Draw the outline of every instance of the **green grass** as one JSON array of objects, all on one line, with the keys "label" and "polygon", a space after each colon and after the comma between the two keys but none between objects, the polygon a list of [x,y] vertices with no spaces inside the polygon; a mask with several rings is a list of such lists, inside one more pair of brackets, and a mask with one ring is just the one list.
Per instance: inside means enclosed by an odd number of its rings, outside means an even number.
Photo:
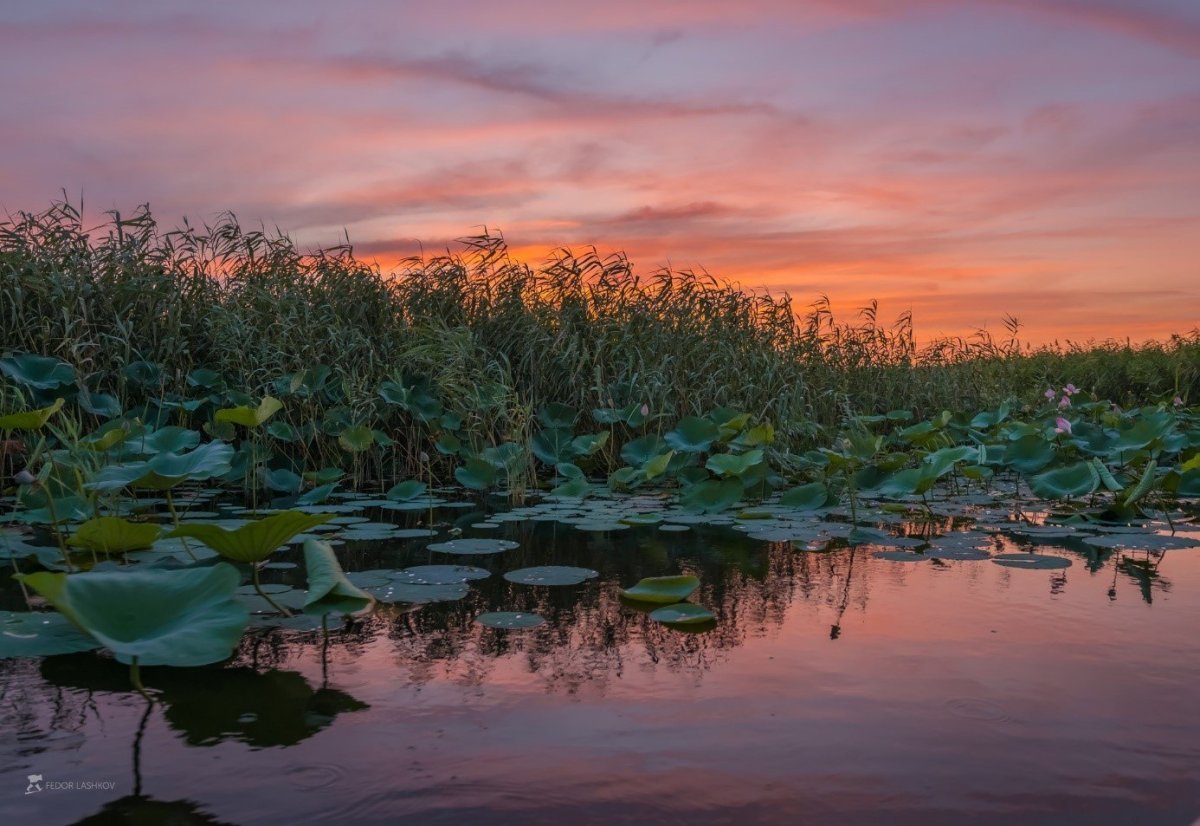
[{"label": "green grass", "polygon": [[[394,272],[382,272],[343,246],[304,254],[288,237],[243,230],[231,215],[210,227],[160,231],[147,209],[88,230],[72,205],[59,203],[40,213],[20,213],[0,223],[0,346],[6,352],[52,354],[74,365],[92,388],[116,394],[128,409],[152,393],[183,391],[189,371],[202,366],[220,372],[231,387],[260,396],[282,375],[326,364],[341,381],[340,405],[365,418],[378,403],[378,385],[402,373],[430,380],[443,404],[493,441],[528,438],[533,413],[542,403],[561,402],[581,410],[644,403],[670,420],[727,405],[775,422],[779,447],[800,448],[823,441],[850,416],[907,408],[923,419],[944,409],[985,410],[1008,398],[1035,403],[1046,386],[1073,382],[1089,396],[1129,405],[1180,396],[1190,403],[1200,395],[1200,330],[1139,346],[1114,341],[1029,349],[1013,337],[998,341],[986,334],[916,346],[911,317],[890,326],[878,323],[872,306],[850,323],[835,320],[823,301],[798,311],[789,298],[750,293],[701,273],[664,271],[636,275],[623,257],[564,252],[536,266],[510,258],[500,237],[467,238],[460,253],[403,262]],[[148,390],[131,379],[124,368],[138,360],[165,366],[166,387]]]}]

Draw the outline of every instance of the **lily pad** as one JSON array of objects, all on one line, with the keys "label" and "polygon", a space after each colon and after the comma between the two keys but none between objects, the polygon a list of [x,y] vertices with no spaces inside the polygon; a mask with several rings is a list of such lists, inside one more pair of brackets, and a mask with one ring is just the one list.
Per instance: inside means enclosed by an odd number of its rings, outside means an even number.
[{"label": "lily pad", "polygon": [[575,585],[599,576],[598,572],[587,568],[564,566],[537,566],[510,571],[504,574],[504,578],[511,582],[528,585],[562,586]]},{"label": "lily pad", "polygon": [[519,547],[519,543],[509,540],[486,538],[461,538],[427,545],[427,550],[459,555],[484,555],[498,553]]},{"label": "lily pad", "polygon": [[457,601],[467,596],[470,591],[469,586],[464,583],[450,583],[421,585],[409,584],[397,581],[389,581],[384,584],[363,588],[378,601],[384,603],[405,603],[418,605],[422,604]]},{"label": "lily pad", "polygon": [[1084,536],[1083,541],[1092,546],[1130,551],[1152,551],[1179,550],[1200,548],[1200,538],[1181,536],[1171,536],[1152,533],[1136,534],[1123,533],[1100,536]]},{"label": "lily pad", "polygon": [[658,608],[649,614],[650,619],[670,625],[690,625],[714,622],[716,618],[712,612],[701,606],[683,602]]},{"label": "lily pad", "polygon": [[41,657],[92,650],[100,647],[100,643],[74,626],[65,616],[56,612],[29,612],[21,613],[0,611],[0,659],[19,657]]},{"label": "lily pad", "polygon": [[999,565],[1012,568],[1036,570],[1049,570],[1069,568],[1072,564],[1071,560],[1063,557],[1024,553],[1010,553],[995,556],[990,560]]},{"label": "lily pad", "polygon": [[534,628],[545,624],[545,619],[537,614],[525,612],[486,612],[478,616],[475,621],[490,628],[510,630]]},{"label": "lily pad", "polygon": [[417,585],[435,585],[459,583],[484,579],[488,578],[492,575],[490,571],[477,567],[453,565],[427,565],[411,567],[398,571],[389,572],[390,578],[398,582]]},{"label": "lily pad", "polygon": [[700,583],[697,577],[688,575],[643,578],[634,586],[621,592],[623,596],[634,601],[656,603],[671,604],[683,601],[698,588]]}]

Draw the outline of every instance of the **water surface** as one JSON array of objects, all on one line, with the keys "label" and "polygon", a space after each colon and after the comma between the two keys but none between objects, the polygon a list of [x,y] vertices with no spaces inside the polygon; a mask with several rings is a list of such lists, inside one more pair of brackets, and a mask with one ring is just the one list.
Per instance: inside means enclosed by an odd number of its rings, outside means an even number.
[{"label": "water surface", "polygon": [[[507,522],[497,529],[470,529],[483,515],[439,514],[466,526],[464,535],[515,538],[521,548],[492,556],[451,559],[424,550],[430,539],[346,544],[340,549],[347,568],[363,569],[458,561],[494,570],[460,601],[409,608],[385,606],[366,619],[314,633],[265,629],[246,637],[231,663],[203,669],[146,669],[145,680],[161,701],[151,708],[129,687],[125,669],[96,653],[0,662],[0,820],[5,823],[106,823],[138,810],[151,822],[242,823],[751,823],[1192,823],[1200,814],[1200,551],[1153,553],[1090,549],[1076,538],[1045,540],[1035,550],[1071,561],[1064,569],[1020,570],[985,561],[891,561],[866,544],[814,554],[749,537],[729,525],[696,525],[678,534],[650,526],[610,532],[583,531],[552,521]],[[647,575],[694,572],[704,584],[692,599],[717,613],[717,627],[703,634],[671,630],[621,602],[617,592]],[[602,575],[582,585],[552,588],[510,584],[498,574],[519,567],[551,564],[591,567]],[[473,617],[488,610],[536,611],[547,624],[524,632],[484,628]],[[987,540],[991,554],[1034,549],[1018,536],[993,532]],[[19,592],[5,590],[3,608],[22,610]],[[43,775],[43,791],[25,794],[30,773]],[[301,582],[302,571],[279,569],[274,579]],[[931,528],[943,532],[964,526],[945,519]]]}]

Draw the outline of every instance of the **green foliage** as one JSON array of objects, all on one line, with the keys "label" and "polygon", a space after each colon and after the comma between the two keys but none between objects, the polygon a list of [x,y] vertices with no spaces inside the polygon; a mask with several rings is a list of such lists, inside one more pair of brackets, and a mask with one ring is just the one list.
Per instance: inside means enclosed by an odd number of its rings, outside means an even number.
[{"label": "green foliage", "polygon": [[233,597],[241,578],[234,567],[221,563],[216,566],[181,570],[148,569],[71,575],[45,572],[16,575],[21,581],[50,602],[60,613],[114,654],[120,663],[147,665],[200,666],[226,659],[242,636],[249,612]]},{"label": "green foliage", "polygon": [[217,525],[201,523],[189,523],[181,525],[169,533],[166,537],[186,537],[195,538],[226,558],[243,563],[260,562],[297,535],[333,518],[332,514],[309,514],[297,511],[284,511],[247,524],[232,530]]}]

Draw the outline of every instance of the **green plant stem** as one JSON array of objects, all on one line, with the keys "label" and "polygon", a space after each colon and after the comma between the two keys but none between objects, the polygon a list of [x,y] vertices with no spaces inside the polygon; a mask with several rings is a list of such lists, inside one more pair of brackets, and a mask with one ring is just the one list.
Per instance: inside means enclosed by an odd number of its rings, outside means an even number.
[{"label": "green plant stem", "polygon": [[130,681],[133,686],[148,702],[153,703],[153,700],[147,691],[141,679],[140,665],[137,657],[132,657],[130,665]]},{"label": "green plant stem", "polygon": [[293,616],[289,610],[275,602],[269,595],[262,590],[259,575],[259,567],[255,564],[251,565],[253,585],[257,593],[267,601],[276,611],[289,618]]}]

